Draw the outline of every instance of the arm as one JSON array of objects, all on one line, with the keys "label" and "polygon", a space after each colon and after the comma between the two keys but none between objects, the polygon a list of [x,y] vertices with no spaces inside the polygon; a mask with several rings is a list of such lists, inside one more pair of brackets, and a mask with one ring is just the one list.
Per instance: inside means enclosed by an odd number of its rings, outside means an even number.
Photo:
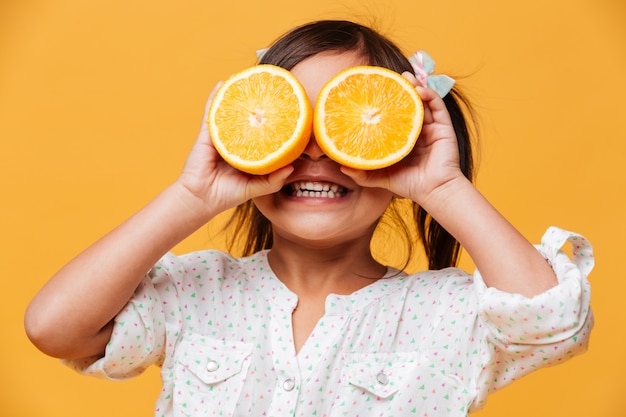
[{"label": "arm", "polygon": [[130,298],[138,284],[151,267],[167,250],[203,224],[202,216],[181,216],[187,209],[183,201],[188,198],[182,187],[175,184],[167,189],[153,201],[125,222],[88,248],[59,270],[34,298],[27,309],[25,323],[27,334],[39,349],[52,356],[66,358],[87,357],[102,353],[111,333],[112,320]]},{"label": "arm", "polygon": [[251,176],[240,172],[227,165],[218,155],[211,143],[204,119],[199,136],[178,179],[140,211],[77,256],[55,274],[29,304],[25,317],[25,328],[30,339],[43,353],[62,358],[78,358],[102,354],[111,335],[113,318],[120,312],[150,268],[170,249],[219,213],[256,196],[278,191],[291,170],[287,167],[267,176]]},{"label": "arm", "polygon": [[[531,296],[541,293],[557,283],[554,273],[546,261],[537,251],[480,193],[463,175],[460,169],[457,141],[448,112],[442,99],[431,89],[417,87],[425,106],[424,125],[419,139],[411,155],[400,163],[384,170],[365,172],[344,168],[344,172],[362,186],[374,186],[386,188],[398,195],[413,200],[421,206],[451,234],[458,240],[471,256],[487,285],[508,292]],[[416,84],[414,77],[407,76]]]},{"label": "arm", "polygon": [[436,190],[422,206],[450,233],[458,240],[472,258],[487,285],[511,293],[516,293],[531,297],[547,290],[557,284],[556,277],[549,264],[537,250],[486,200],[466,178],[462,177],[454,180]]}]

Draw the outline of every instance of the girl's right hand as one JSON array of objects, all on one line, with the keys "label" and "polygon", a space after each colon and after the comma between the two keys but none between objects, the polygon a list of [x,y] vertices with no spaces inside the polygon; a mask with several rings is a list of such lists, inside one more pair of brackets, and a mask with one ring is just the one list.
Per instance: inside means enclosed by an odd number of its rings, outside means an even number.
[{"label": "girl's right hand", "polygon": [[49,355],[61,358],[80,358],[103,354],[113,328],[113,319],[129,300],[144,276],[163,255],[213,217],[226,209],[244,202],[253,197],[278,191],[293,168],[287,167],[266,176],[254,176],[242,173],[231,167],[220,157],[211,143],[206,122],[206,115],[216,87],[209,99],[198,138],[177,181],[127,220],[83,251],[57,272],[30,303],[25,319],[27,334],[38,348]]},{"label": "girl's right hand", "polygon": [[220,212],[243,203],[252,198],[276,192],[283,186],[286,179],[293,170],[291,166],[284,167],[267,175],[253,175],[242,172],[234,168],[224,161],[213,146],[208,129],[207,120],[208,113],[213,97],[222,83],[218,83],[211,93],[205,107],[202,123],[198,137],[188,157],[181,174],[176,182],[191,198],[195,209],[205,213],[206,217],[210,218]]}]

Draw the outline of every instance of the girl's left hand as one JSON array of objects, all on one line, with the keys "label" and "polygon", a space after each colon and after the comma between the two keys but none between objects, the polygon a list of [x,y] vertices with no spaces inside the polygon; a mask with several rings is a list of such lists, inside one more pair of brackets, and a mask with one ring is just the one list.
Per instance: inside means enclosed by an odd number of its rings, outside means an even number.
[{"label": "girl's left hand", "polygon": [[458,241],[473,261],[487,286],[497,288],[502,291],[532,297],[545,291],[557,284],[557,280],[550,266],[539,252],[482,195],[461,172],[457,139],[449,113],[443,101],[434,90],[419,86],[413,81],[424,103],[425,113],[423,129],[411,154],[397,164],[382,170],[364,171],[342,168],[343,172],[363,187],[380,187],[388,189],[398,196],[409,198],[423,208]]},{"label": "girl's left hand", "polygon": [[464,176],[460,169],[459,156],[457,138],[452,125],[451,119],[444,102],[434,90],[422,87],[412,74],[407,72],[402,74],[415,85],[424,105],[424,118],[422,130],[415,146],[411,153],[400,162],[384,169],[369,171],[358,170],[342,166],[342,171],[361,186],[368,187],[378,187],[388,189],[398,196],[408,198],[419,204],[427,200],[432,193],[454,180]]}]

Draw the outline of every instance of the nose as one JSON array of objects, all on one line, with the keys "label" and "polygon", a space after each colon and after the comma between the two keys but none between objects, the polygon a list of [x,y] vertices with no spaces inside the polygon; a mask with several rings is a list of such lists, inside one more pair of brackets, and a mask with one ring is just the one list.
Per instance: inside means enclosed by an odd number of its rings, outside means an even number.
[{"label": "nose", "polygon": [[302,154],[302,156],[308,159],[313,160],[317,160],[325,156],[324,152],[319,146],[316,140],[314,135],[311,135],[308,143]]}]

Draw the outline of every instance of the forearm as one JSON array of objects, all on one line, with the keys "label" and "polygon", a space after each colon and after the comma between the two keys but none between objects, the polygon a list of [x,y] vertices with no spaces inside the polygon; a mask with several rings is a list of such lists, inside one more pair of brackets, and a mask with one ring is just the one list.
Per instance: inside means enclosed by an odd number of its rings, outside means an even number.
[{"label": "forearm", "polygon": [[487,285],[511,293],[517,293],[531,297],[553,287],[557,281],[552,269],[531,243],[514,228],[478,191],[471,183],[461,177],[448,183],[433,193],[422,205],[442,226],[458,240],[473,260]]},{"label": "forearm", "polygon": [[212,214],[198,209],[199,203],[188,196],[179,184],[174,184],[132,217],[81,253],[55,274],[29,305],[25,319],[26,329],[34,344],[47,354],[58,357],[82,357],[102,353],[112,330],[109,324],[130,298],[141,280],[149,270],[166,252],[209,220]]}]

